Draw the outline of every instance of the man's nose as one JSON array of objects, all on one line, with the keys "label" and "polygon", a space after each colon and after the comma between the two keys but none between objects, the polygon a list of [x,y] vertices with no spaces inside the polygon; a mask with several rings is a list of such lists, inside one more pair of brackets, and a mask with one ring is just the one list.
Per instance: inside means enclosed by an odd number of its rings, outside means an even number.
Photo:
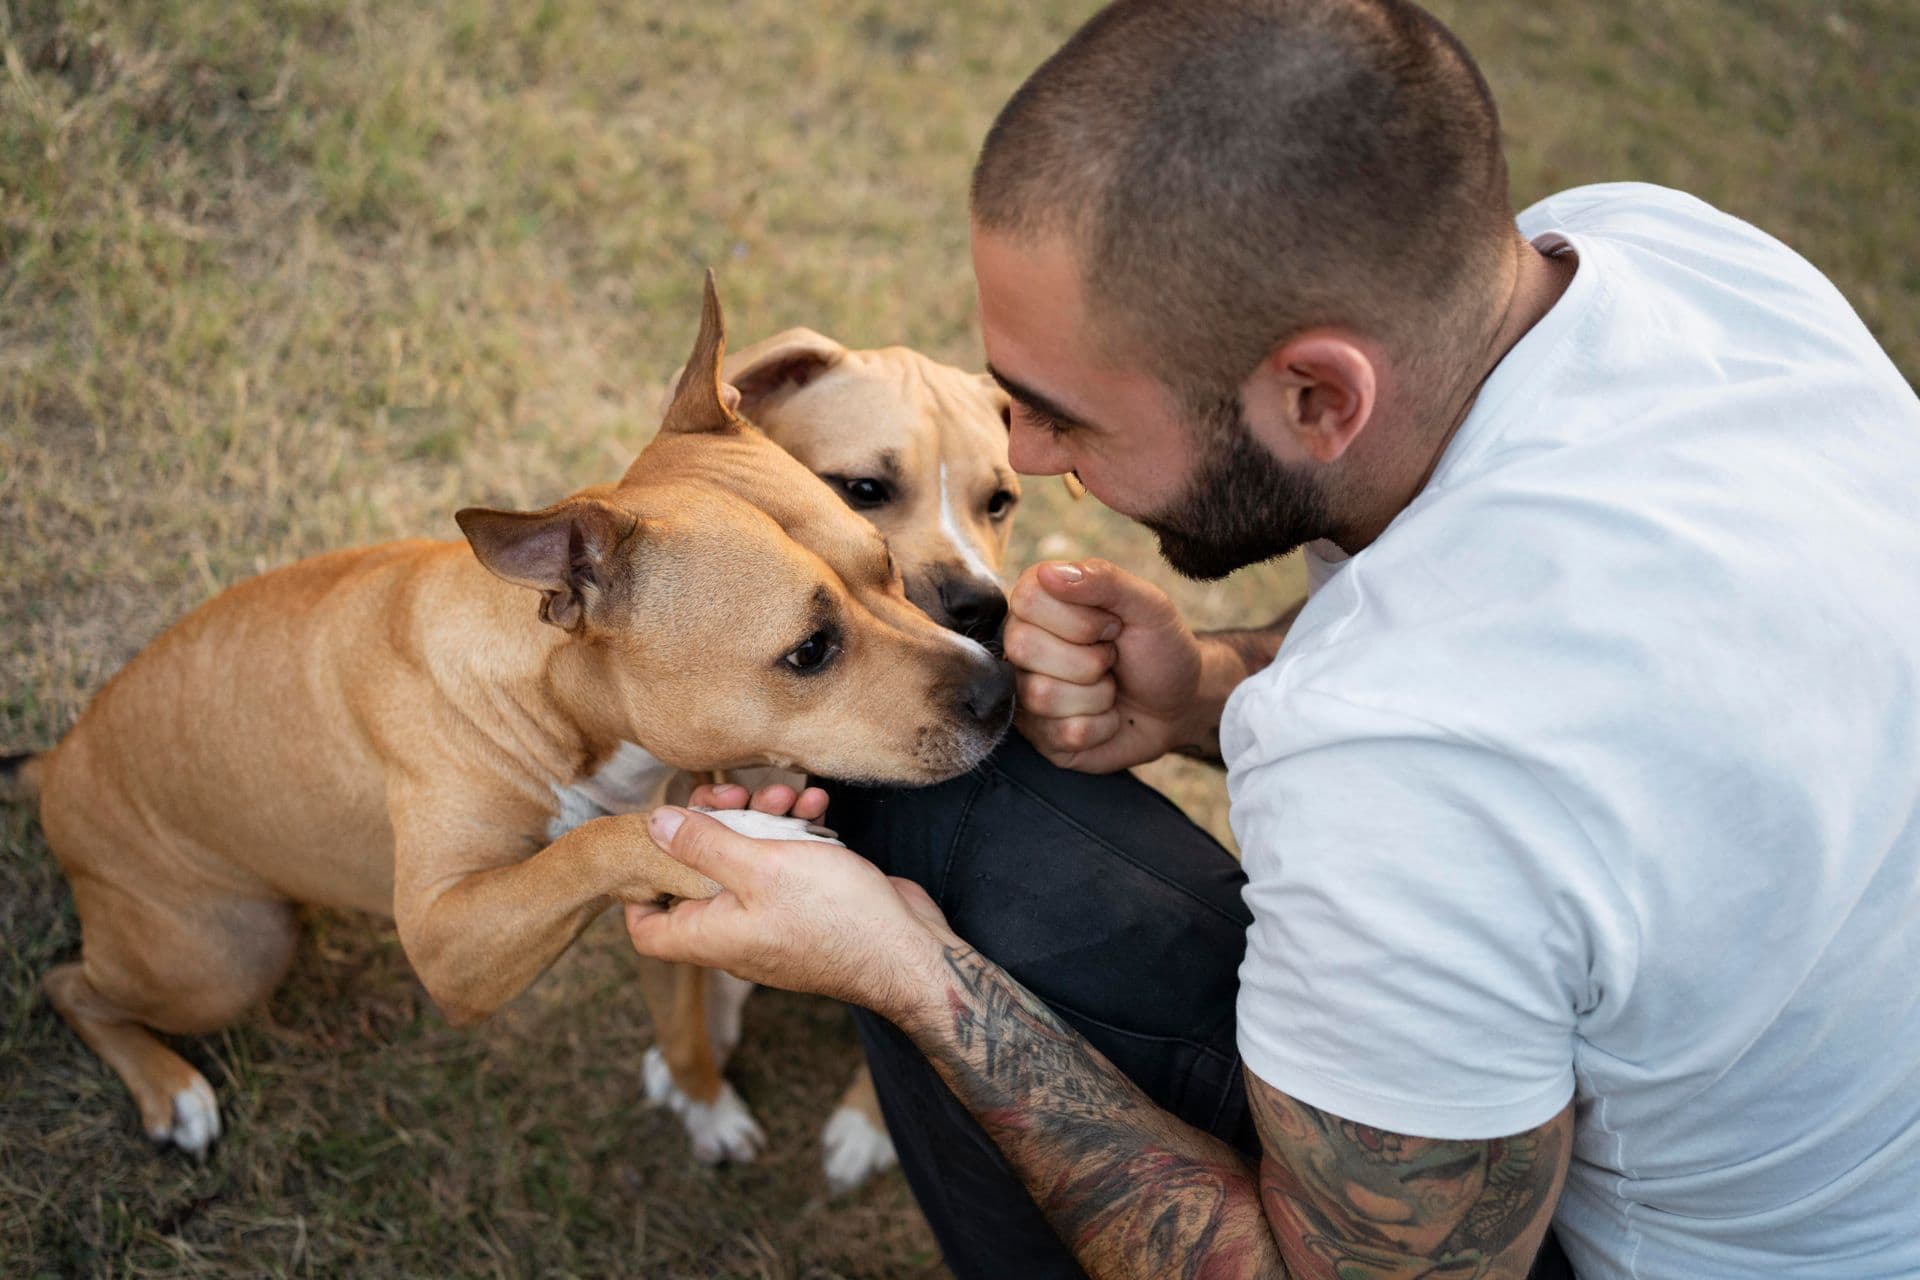
[{"label": "man's nose", "polygon": [[1009,430],[1009,464],[1016,473],[1027,475],[1047,475],[1062,474],[1073,469],[1074,463],[1070,453],[1052,433],[1023,421],[1017,410]]}]

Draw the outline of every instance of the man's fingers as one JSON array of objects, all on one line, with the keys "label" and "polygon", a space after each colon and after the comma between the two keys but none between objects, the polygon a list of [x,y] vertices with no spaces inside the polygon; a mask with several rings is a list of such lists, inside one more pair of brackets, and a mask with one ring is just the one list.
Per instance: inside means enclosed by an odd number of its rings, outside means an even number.
[{"label": "man's fingers", "polygon": [[810,821],[817,821],[825,816],[829,800],[827,793],[823,789],[816,787],[807,787],[797,798],[792,808],[793,815]]},{"label": "man's fingers", "polygon": [[1091,684],[1100,679],[1114,665],[1116,650],[1110,642],[1085,645],[1072,643],[1029,623],[1014,619],[1007,624],[1002,641],[1004,656],[1018,669],[1076,684]]},{"label": "man's fingers", "polygon": [[1031,714],[1051,718],[1094,715],[1112,709],[1116,698],[1116,682],[1108,675],[1089,685],[1074,684],[1043,675],[1023,672],[1017,676],[1018,705]]},{"label": "man's fingers", "polygon": [[755,811],[772,815],[786,815],[795,803],[796,795],[792,787],[782,783],[769,784],[753,794],[749,807]]},{"label": "man's fingers", "polygon": [[1045,586],[1040,571],[1051,566],[1032,567],[1021,575],[1009,594],[1009,618],[1030,624],[1072,643],[1085,645],[1114,640],[1121,628],[1120,618],[1113,613],[1062,599]]},{"label": "man's fingers", "polygon": [[649,833],[656,844],[673,858],[726,888],[737,891],[747,882],[754,864],[752,852],[754,841],[731,830],[709,816],[670,806],[663,806],[654,810],[649,819]]},{"label": "man's fingers", "polygon": [[648,904],[629,903],[624,909],[624,919],[631,943],[638,952],[661,960],[699,963],[701,956],[699,941],[699,914],[708,904],[704,901],[682,901],[669,908]]},{"label": "man's fingers", "polygon": [[727,783],[704,783],[694,788],[688,798],[688,803],[714,809],[731,809],[744,807],[749,797],[747,789],[737,784]]},{"label": "man's fingers", "polygon": [[1119,712],[1110,710],[1099,714],[1058,718],[1036,718],[1023,711],[1016,715],[1016,724],[1022,734],[1053,763],[1066,767],[1077,767],[1076,758],[1103,745],[1117,734],[1120,724]]}]

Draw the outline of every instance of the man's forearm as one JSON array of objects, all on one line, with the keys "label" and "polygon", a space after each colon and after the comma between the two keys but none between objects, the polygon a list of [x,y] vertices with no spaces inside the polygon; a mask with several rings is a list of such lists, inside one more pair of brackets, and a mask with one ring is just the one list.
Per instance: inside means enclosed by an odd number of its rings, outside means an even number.
[{"label": "man's forearm", "polygon": [[1306,602],[1304,598],[1291,606],[1272,622],[1261,628],[1219,630],[1199,633],[1203,639],[1213,639],[1228,645],[1243,662],[1246,676],[1251,676],[1271,664],[1291,626]]},{"label": "man's forearm", "polygon": [[1205,726],[1176,749],[1182,754],[1216,764],[1222,763],[1218,724],[1226,701],[1241,682],[1270,665],[1305,602],[1304,597],[1265,627],[1199,632],[1200,643],[1212,651],[1202,660],[1205,673],[1199,702],[1206,708]]},{"label": "man's forearm", "polygon": [[923,1006],[899,1021],[1012,1162],[1055,1229],[1090,1273],[1099,1276],[1283,1277],[1286,1273],[1262,1211],[1258,1178],[1234,1150],[1158,1108],[1104,1057],[1010,976],[963,944],[947,944]]}]

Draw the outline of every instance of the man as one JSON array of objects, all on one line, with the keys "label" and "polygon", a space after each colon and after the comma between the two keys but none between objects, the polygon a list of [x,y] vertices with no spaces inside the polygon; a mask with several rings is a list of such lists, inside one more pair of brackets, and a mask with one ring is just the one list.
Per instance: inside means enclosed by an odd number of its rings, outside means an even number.
[{"label": "man", "polygon": [[[628,909],[637,948],[851,1001],[877,1013],[863,1028],[905,1167],[958,1274],[1525,1276],[1552,1228],[1580,1277],[1920,1276],[1920,421],[1920,403],[1837,292],[1787,247],[1687,196],[1642,186],[1583,188],[1511,216],[1493,101],[1467,53],[1403,0],[1122,0],[1092,19],[1007,105],[982,150],[973,191],[974,258],[989,362],[1016,402],[1011,454],[1023,472],[1073,471],[1107,504],[1153,527],[1176,568],[1209,577],[1308,543],[1313,594],[1298,615],[1259,632],[1197,637],[1149,585],[1107,564],[1039,565],[1016,585],[1005,649],[1021,673],[1024,735],[978,775],[915,795],[841,794],[832,821],[896,880],[840,849],[743,841],[704,817],[663,810],[655,833],[728,892],[664,912]],[[1219,755],[1226,763],[1246,887],[1216,848],[1119,770],[1172,749]],[[754,803],[819,815],[824,794],[757,796]]]}]

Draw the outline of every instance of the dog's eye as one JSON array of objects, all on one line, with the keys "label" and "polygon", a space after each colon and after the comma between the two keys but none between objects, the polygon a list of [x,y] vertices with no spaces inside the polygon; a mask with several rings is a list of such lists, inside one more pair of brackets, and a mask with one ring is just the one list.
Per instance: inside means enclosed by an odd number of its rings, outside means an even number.
[{"label": "dog's eye", "polygon": [[989,517],[995,520],[1004,519],[1018,502],[1018,496],[1009,490],[1003,489],[997,491],[989,498],[986,509]]},{"label": "dog's eye", "polygon": [[823,628],[810,635],[803,643],[785,655],[783,661],[795,671],[805,674],[812,674],[822,669],[840,650],[833,635],[828,629]]},{"label": "dog's eye", "polygon": [[876,479],[863,477],[850,479],[844,482],[844,490],[851,504],[858,509],[877,507],[887,502],[891,495],[885,483]]}]

